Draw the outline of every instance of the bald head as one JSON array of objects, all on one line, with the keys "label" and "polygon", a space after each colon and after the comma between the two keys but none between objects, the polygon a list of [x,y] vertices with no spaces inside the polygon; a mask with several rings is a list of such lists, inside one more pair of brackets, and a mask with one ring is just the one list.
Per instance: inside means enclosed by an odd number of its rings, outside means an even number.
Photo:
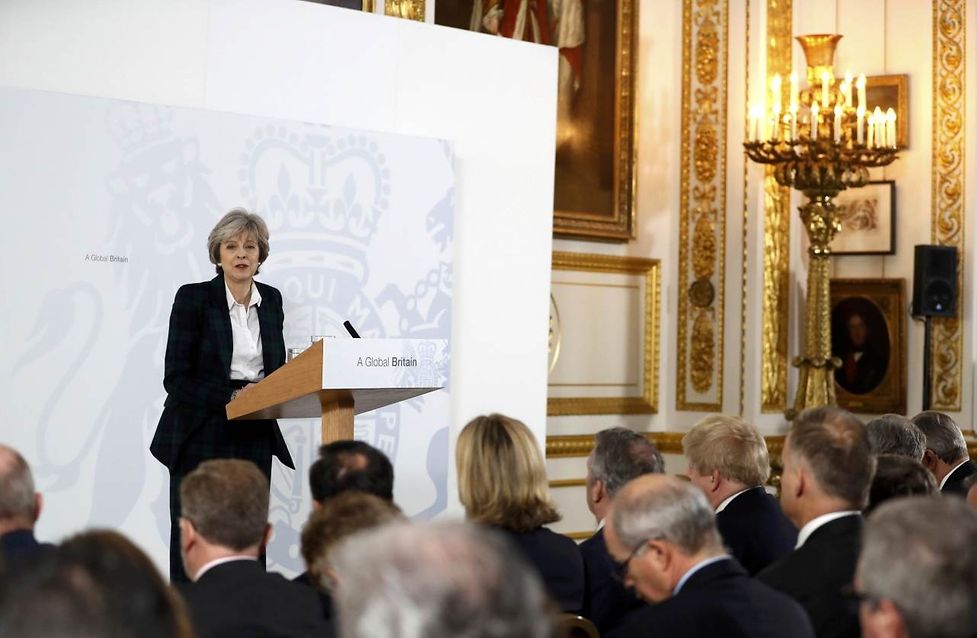
[{"label": "bald head", "polygon": [[628,483],[620,490],[615,498],[612,514],[614,533],[623,545],[634,547],[646,539],[653,538],[669,541],[689,555],[700,553],[723,553],[723,545],[715,523],[714,512],[702,490],[688,482],[669,475],[645,475]]},{"label": "bald head", "polygon": [[39,511],[40,504],[39,497],[36,493],[30,468],[24,458],[14,449],[0,444],[0,533],[17,529],[32,529]]}]

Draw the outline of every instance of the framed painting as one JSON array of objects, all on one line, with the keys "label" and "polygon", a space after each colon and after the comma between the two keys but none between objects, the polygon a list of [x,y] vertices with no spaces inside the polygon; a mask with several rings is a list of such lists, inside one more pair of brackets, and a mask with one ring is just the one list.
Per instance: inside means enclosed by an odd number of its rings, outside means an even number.
[{"label": "framed painting", "polygon": [[832,253],[839,255],[882,255],[895,253],[896,193],[894,180],[870,181],[860,188],[846,189],[835,198],[838,219],[841,224],[841,230],[835,237],[830,246]]},{"label": "framed painting", "polygon": [[556,2],[519,0],[438,0],[435,15],[436,24],[473,30],[558,47],[560,51],[558,79],[557,129],[555,154],[554,235],[625,242],[635,236],[635,125],[634,106],[637,42],[637,0],[563,0]]},{"label": "framed painting", "polygon": [[840,365],[835,369],[835,383],[838,405],[853,412],[874,414],[891,413],[905,414],[907,389],[905,302],[905,279],[831,279],[830,286],[832,342],[832,353]]},{"label": "framed painting", "polygon": [[909,140],[908,75],[903,73],[898,75],[870,76],[866,78],[866,102],[873,108],[878,105],[884,113],[889,108],[893,108],[896,114],[896,142],[899,149],[909,148]]}]

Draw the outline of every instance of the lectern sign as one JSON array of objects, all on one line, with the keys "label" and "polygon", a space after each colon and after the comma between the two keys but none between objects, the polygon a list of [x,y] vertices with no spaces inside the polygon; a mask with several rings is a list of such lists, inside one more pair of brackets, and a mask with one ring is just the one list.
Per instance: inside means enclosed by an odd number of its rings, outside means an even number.
[{"label": "lectern sign", "polygon": [[323,387],[336,389],[431,388],[441,388],[446,381],[448,366],[447,339],[326,339],[323,343]]}]

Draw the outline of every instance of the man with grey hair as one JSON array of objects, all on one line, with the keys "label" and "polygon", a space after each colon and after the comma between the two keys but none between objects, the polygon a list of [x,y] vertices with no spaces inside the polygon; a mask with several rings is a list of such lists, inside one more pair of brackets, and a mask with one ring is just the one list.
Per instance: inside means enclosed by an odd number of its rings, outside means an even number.
[{"label": "man with grey hair", "polygon": [[942,493],[966,496],[964,481],[968,476],[977,473],[977,466],[970,460],[966,442],[960,429],[951,417],[943,413],[932,411],[925,411],[913,417],[912,421],[922,431],[926,438],[926,448],[921,462],[933,473]]},{"label": "man with grey hair", "polygon": [[42,508],[43,497],[35,491],[33,477],[29,466],[24,458],[14,449],[0,444],[0,550],[6,561],[8,573],[13,574],[27,568],[28,564],[53,550],[54,546],[47,543],[39,543],[34,534],[34,528]]},{"label": "man with grey hair", "polygon": [[652,475],[633,480],[618,493],[606,526],[608,549],[620,566],[620,574],[624,582],[634,586],[643,599],[652,604],[631,615],[628,621],[609,635],[615,637],[645,636],[694,638],[722,636],[726,638],[813,637],[813,630],[802,608],[788,597],[749,577],[740,565],[725,552],[715,521],[713,510],[701,489],[675,477]]},{"label": "man with grey hair", "polygon": [[598,521],[598,530],[592,537],[581,543],[580,550],[585,564],[586,586],[583,614],[593,622],[603,635],[622,620],[627,613],[642,606],[641,600],[614,578],[616,571],[613,561],[608,553],[604,537],[603,524],[616,492],[629,481],[642,475],[663,472],[663,460],[655,445],[644,435],[623,427],[616,427],[599,431],[595,437],[595,446],[587,461],[587,474],[586,493],[588,507]]},{"label": "man with grey hair", "polygon": [[692,482],[703,490],[716,513],[717,525],[725,543],[732,554],[752,576],[791,552],[796,542],[797,530],[785,516],[775,498],[767,493],[764,486],[770,474],[769,456],[765,440],[756,427],[734,416],[718,414],[708,416],[699,421],[682,439],[683,450],[688,460],[688,473]]},{"label": "man with grey hair", "polygon": [[918,462],[922,462],[926,446],[926,437],[920,428],[909,419],[904,416],[896,414],[885,414],[866,423],[866,427],[873,453],[877,455],[890,454],[908,457]]},{"label": "man with grey hair", "polygon": [[788,556],[759,573],[759,580],[789,595],[801,604],[807,612],[819,638],[839,638],[859,635],[858,614],[841,592],[853,582],[863,522],[861,511],[866,505],[876,461],[872,453],[864,425],[853,414],[841,409],[827,406],[805,410],[795,420],[784,443],[781,503],[784,512],[799,530],[796,549]]},{"label": "man with grey hair", "polygon": [[550,638],[552,630],[545,591],[537,575],[499,533],[470,524],[453,523],[394,524],[357,535],[337,546],[332,563],[337,582],[336,601],[343,638]]},{"label": "man with grey hair", "polygon": [[871,638],[970,638],[977,635],[977,555],[977,515],[960,499],[941,499],[920,495],[885,503],[868,519],[856,575],[856,589],[861,598],[860,617],[863,636]]}]

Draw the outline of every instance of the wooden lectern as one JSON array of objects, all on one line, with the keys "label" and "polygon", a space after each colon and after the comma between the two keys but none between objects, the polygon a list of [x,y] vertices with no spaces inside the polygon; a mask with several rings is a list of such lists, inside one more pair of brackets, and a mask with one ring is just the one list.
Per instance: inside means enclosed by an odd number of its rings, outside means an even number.
[{"label": "wooden lectern", "polygon": [[[331,339],[317,341],[305,351],[226,405],[227,419],[232,420],[297,418],[321,418],[322,443],[353,439],[354,429],[353,416],[427,393],[443,386],[430,384],[431,375],[420,375],[429,382],[422,388],[409,377],[404,379],[403,371],[418,365],[416,359],[398,356],[407,348],[409,352],[415,345],[432,349],[445,344],[442,340]],[[415,366],[407,365],[390,367],[390,360],[399,360]],[[369,365],[362,370],[364,358]]]}]

